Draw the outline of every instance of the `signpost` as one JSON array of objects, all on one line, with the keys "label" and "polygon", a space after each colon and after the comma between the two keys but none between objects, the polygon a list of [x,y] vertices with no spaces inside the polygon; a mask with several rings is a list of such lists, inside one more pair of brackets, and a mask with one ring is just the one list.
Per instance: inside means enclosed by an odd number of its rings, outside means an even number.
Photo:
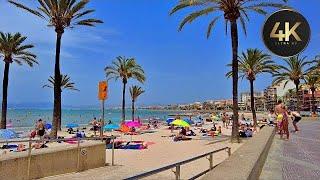
[{"label": "signpost", "polygon": [[101,81],[99,82],[98,91],[98,99],[101,100],[102,106],[102,118],[101,123],[100,134],[101,138],[103,135],[104,119],[104,111],[105,107],[104,109],[105,100],[106,100],[108,96],[107,92],[108,88],[108,85],[106,81]]}]

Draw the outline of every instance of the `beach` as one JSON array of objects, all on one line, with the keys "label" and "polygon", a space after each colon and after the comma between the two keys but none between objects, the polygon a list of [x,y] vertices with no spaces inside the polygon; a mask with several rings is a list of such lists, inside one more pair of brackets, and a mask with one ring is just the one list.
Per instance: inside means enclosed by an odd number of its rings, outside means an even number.
[{"label": "beach", "polygon": [[[159,128],[149,130],[144,133],[137,135],[125,135],[116,131],[110,132],[105,132],[104,135],[114,135],[119,136],[115,141],[124,141],[128,142],[133,141],[141,141],[147,144],[147,148],[135,150],[129,149],[115,149],[115,166],[111,166],[111,149],[106,149],[106,166],[101,168],[93,169],[78,173],[65,174],[44,178],[47,179],[76,179],[80,178],[95,179],[121,179],[150,170],[181,161],[215,150],[226,147],[230,147],[232,152],[236,151],[245,141],[241,143],[230,143],[231,127],[230,125],[227,129],[223,127],[221,121],[215,121],[216,127],[222,126],[222,134],[223,135],[214,137],[208,136],[203,136],[203,133],[199,133],[201,128],[208,129],[212,128],[212,122],[206,122],[200,127],[196,127],[192,126],[190,129],[196,133],[196,136],[191,136],[192,139],[188,141],[180,141],[174,142],[172,136],[179,133],[179,129],[173,131],[169,130],[165,122],[160,124]],[[203,158],[187,164],[181,167],[181,175],[182,179],[189,178],[209,168],[209,161],[205,158]],[[48,148],[32,150],[38,152],[45,151],[48,149],[52,150],[71,147],[75,147],[78,145],[71,143],[63,143],[47,143]],[[174,173],[169,170],[152,176],[146,179],[174,179]],[[216,165],[220,163],[228,157],[227,152],[223,151],[213,155],[213,165]],[[74,136],[74,134],[69,134],[66,128],[64,128],[57,134],[60,136],[66,138],[70,138]],[[6,150],[1,150],[2,158],[6,156],[14,156],[24,152],[10,152]],[[91,137],[94,133],[90,130],[90,126],[87,126],[83,131],[85,132],[87,137]],[[250,118],[251,113],[244,113],[246,118]],[[263,118],[264,114],[259,114],[257,118]],[[91,142],[89,141],[85,141],[86,144]],[[24,143],[25,147],[29,144]],[[79,144],[81,146],[84,142]],[[81,132],[83,130],[79,128]]]}]

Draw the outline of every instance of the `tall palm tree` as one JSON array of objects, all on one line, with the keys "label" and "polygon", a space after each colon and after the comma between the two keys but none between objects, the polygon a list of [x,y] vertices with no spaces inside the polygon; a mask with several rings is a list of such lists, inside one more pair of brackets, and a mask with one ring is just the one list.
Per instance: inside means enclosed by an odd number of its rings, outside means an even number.
[{"label": "tall palm tree", "polygon": [[299,90],[300,80],[304,80],[305,75],[313,68],[308,68],[306,67],[310,65],[315,62],[313,61],[307,61],[306,58],[308,57],[302,57],[302,58],[298,55],[294,56],[287,59],[283,59],[286,65],[287,66],[279,65],[278,66],[279,68],[275,74],[274,72],[273,78],[274,76],[273,84],[277,85],[283,82],[284,82],[284,87],[291,81],[295,84],[296,94],[296,102],[297,100],[296,107],[297,111],[300,112],[300,105]]},{"label": "tall palm tree", "polygon": [[[67,75],[62,75],[61,73],[61,93],[63,90],[67,90],[80,91],[75,87],[75,83],[73,82],[71,82],[70,77]],[[48,80],[49,84],[46,84],[42,87],[54,88],[54,85],[55,81],[54,77],[50,76],[50,78]],[[60,130],[61,130],[61,122],[62,118],[60,117],[58,122],[57,129]]]},{"label": "tall palm tree", "polygon": [[36,60],[36,55],[28,51],[30,49],[34,47],[33,45],[29,44],[23,44],[24,42],[27,38],[18,33],[13,34],[0,32],[0,57],[3,58],[4,63],[5,63],[3,79],[3,83],[2,106],[2,112],[0,129],[4,129],[6,128],[7,106],[8,86],[9,76],[9,71],[11,63],[15,62],[16,64],[21,65],[25,63],[31,67],[35,64],[39,64]]},{"label": "tall palm tree", "polygon": [[306,84],[309,88],[312,93],[312,101],[311,99],[312,106],[311,111],[312,109],[312,114],[315,115],[316,113],[315,96],[315,92],[317,88],[318,88],[320,83],[320,79],[319,74],[311,73],[310,73],[305,76],[305,82]]},{"label": "tall palm tree", "polygon": [[[270,73],[270,74],[274,73],[277,68],[277,67],[271,59],[271,56],[258,49],[247,49],[247,52],[242,52],[241,56],[239,56],[239,78],[243,78],[245,77],[249,82],[250,83],[251,107],[253,118],[255,128],[257,125],[257,120],[255,107],[254,94],[254,82],[259,74],[266,73]],[[226,76],[228,77],[232,77],[232,71],[229,71]],[[228,65],[231,66],[231,64]]]},{"label": "tall palm tree", "polygon": [[85,16],[94,12],[94,10],[90,9],[89,10],[85,9],[90,0],[38,0],[38,3],[33,4],[38,4],[38,8],[30,8],[20,3],[15,0],[9,0],[9,2],[17,7],[27,11],[28,12],[47,21],[49,26],[54,28],[56,33],[56,48],[54,72],[55,83],[54,86],[54,99],[53,120],[52,124],[53,124],[52,134],[55,138],[57,135],[57,125],[61,118],[61,90],[60,86],[61,82],[60,63],[60,56],[61,42],[62,36],[66,28],[72,28],[79,25],[86,26],[93,26],[98,23],[102,23],[102,21],[100,20],[90,18],[88,19],[83,19]]},{"label": "tall palm tree", "polygon": [[[80,91],[80,90],[75,87],[75,83],[70,81],[72,80],[70,78],[68,75],[65,75],[61,74],[61,93],[63,90],[67,90]],[[51,88],[55,88],[54,87],[55,80],[54,77],[50,76],[48,80],[49,84],[47,84],[43,85],[43,89],[45,87]]]},{"label": "tall palm tree", "polygon": [[135,107],[135,103],[138,97],[145,92],[141,87],[135,85],[129,88],[129,89],[132,102],[132,121],[134,121]]},{"label": "tall palm tree", "polygon": [[236,141],[239,142],[238,123],[238,22],[242,27],[246,35],[246,23],[249,19],[248,12],[255,12],[259,14],[267,15],[266,8],[271,7],[281,8],[286,7],[280,3],[273,3],[269,1],[261,2],[261,0],[180,0],[177,6],[176,6],[171,10],[170,14],[173,14],[180,10],[191,7],[198,9],[193,12],[183,19],[179,27],[179,31],[181,31],[185,24],[193,22],[196,19],[202,16],[217,13],[221,14],[214,17],[215,18],[210,18],[210,22],[206,33],[208,39],[214,26],[221,16],[223,16],[225,21],[226,27],[226,34],[228,25],[230,24],[231,33],[232,51],[232,71],[234,72],[232,76],[233,82],[233,120],[232,137],[232,141]]},{"label": "tall palm tree", "polygon": [[128,58],[120,56],[113,61],[111,66],[107,66],[105,69],[106,75],[108,80],[110,79],[114,79],[116,80],[121,79],[123,84],[122,99],[122,121],[126,120],[125,119],[125,101],[126,85],[129,79],[135,79],[142,83],[144,83],[145,79],[145,76],[144,71],[141,66],[137,64],[135,59],[133,58]]}]

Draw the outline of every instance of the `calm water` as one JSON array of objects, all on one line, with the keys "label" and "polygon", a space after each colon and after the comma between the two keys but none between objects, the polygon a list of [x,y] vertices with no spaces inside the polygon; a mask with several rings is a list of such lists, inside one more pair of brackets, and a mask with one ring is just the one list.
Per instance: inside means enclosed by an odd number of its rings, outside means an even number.
[{"label": "calm water", "polygon": [[[52,119],[52,110],[38,109],[8,109],[8,121],[11,120],[15,128],[20,127],[30,127],[34,126],[36,120],[40,118],[47,122],[51,123]],[[64,125],[68,123],[88,124],[95,116],[98,120],[102,114],[101,110],[93,109],[69,109],[67,110],[63,110],[62,115],[62,124]],[[155,117],[163,119],[166,119],[169,114],[175,113],[171,111],[147,110],[136,110],[136,117],[138,116],[143,119],[153,118]],[[119,122],[121,118],[121,109],[105,109],[105,119],[106,121],[110,120],[115,123]],[[126,119],[131,119],[131,110],[126,110]]]}]

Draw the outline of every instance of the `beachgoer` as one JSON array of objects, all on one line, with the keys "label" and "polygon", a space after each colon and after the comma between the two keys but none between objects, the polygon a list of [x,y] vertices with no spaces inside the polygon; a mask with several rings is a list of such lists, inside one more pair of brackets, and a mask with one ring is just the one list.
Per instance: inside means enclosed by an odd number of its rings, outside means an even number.
[{"label": "beachgoer", "polygon": [[285,106],[282,102],[280,99],[275,107],[275,113],[277,116],[277,125],[279,129],[280,133],[280,138],[284,137],[283,136],[283,133],[285,133],[287,137],[287,141],[289,139],[289,135],[288,124],[289,124],[288,120],[288,116],[287,111]]},{"label": "beachgoer", "polygon": [[294,111],[290,112],[292,111],[288,111],[289,116],[290,115],[293,122],[293,127],[294,125],[295,132],[299,131],[298,126],[297,128],[297,124],[302,118],[300,114],[298,112]]},{"label": "beachgoer", "polygon": [[185,136],[186,136],[186,132],[187,132],[185,128],[183,127],[182,126],[180,133],[178,134]]},{"label": "beachgoer", "polygon": [[95,137],[96,135],[96,131],[98,131],[99,125],[98,127],[98,123],[95,116],[94,119],[92,121],[93,128],[94,134]]},{"label": "beachgoer", "polygon": [[275,123],[276,119],[276,113],[275,115],[274,110],[270,110],[269,112],[267,121],[269,125],[273,125]]},{"label": "beachgoer", "polygon": [[41,140],[42,140],[45,133],[45,129],[42,119],[39,119],[37,125],[37,129],[38,133],[37,133],[39,136]]},{"label": "beachgoer", "polygon": [[216,131],[217,128],[216,127],[214,123],[213,126],[211,129],[211,131]]},{"label": "beachgoer", "polygon": [[222,117],[223,127],[226,127],[226,122],[228,117],[227,116],[226,112],[223,112]]}]

